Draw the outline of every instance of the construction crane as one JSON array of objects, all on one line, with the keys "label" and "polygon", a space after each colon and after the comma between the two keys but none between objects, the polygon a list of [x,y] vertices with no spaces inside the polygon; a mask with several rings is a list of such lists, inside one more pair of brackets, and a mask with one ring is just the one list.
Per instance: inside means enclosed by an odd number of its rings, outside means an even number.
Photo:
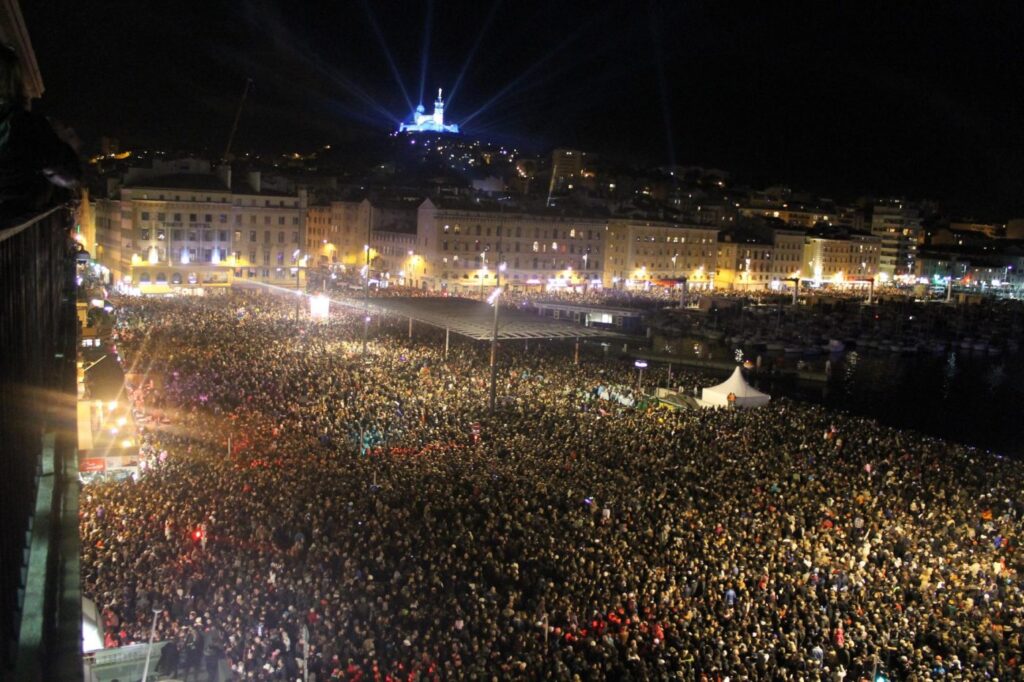
[{"label": "construction crane", "polygon": [[253,78],[247,78],[244,87],[229,135],[223,159],[228,162],[232,161],[231,149],[245,101],[253,84]]}]

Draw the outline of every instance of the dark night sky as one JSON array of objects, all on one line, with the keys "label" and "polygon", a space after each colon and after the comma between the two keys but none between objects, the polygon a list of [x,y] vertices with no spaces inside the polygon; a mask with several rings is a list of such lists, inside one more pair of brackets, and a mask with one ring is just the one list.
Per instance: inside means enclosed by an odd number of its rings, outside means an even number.
[{"label": "dark night sky", "polygon": [[449,104],[448,120],[467,121],[467,131],[542,148],[560,144],[650,160],[724,168],[755,184],[779,182],[841,197],[873,192],[932,198],[980,217],[1024,217],[1024,11],[1019,3],[787,3],[655,2],[398,1],[276,2],[269,0],[179,2],[33,0],[22,3],[47,88],[39,109],[73,126],[88,145],[105,133],[130,144],[221,151],[246,75],[255,78],[255,88],[241,120],[237,146],[265,151],[302,150],[343,138],[356,129],[389,129],[410,111],[388,60],[388,53],[414,105],[419,98],[425,24],[432,17],[424,96],[428,108],[438,85],[450,91],[476,45],[463,79]]}]

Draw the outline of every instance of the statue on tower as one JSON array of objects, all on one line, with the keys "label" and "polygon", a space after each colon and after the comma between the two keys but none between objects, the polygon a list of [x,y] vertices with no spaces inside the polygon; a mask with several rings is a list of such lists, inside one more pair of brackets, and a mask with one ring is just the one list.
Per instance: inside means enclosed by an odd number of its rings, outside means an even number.
[{"label": "statue on tower", "polygon": [[438,95],[435,101],[433,114],[428,117],[422,104],[418,105],[413,113],[412,123],[400,123],[399,132],[418,132],[459,133],[459,126],[455,124],[444,124],[444,101],[442,95],[442,89],[438,87]]}]

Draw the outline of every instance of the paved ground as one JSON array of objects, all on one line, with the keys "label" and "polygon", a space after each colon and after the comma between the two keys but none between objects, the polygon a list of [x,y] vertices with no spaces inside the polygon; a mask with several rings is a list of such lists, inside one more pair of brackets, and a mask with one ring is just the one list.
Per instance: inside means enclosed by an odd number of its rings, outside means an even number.
[{"label": "paved ground", "polygon": [[[487,340],[491,338],[493,321],[493,307],[483,302],[454,298],[381,298],[370,298],[371,312],[384,312],[412,319],[416,322],[428,324],[441,329],[449,329],[454,333],[478,340]],[[498,339],[525,339],[624,338],[623,334],[600,328],[583,326],[567,321],[557,320],[511,307],[502,306],[499,311]],[[362,303],[348,298],[343,304],[358,306]]]}]

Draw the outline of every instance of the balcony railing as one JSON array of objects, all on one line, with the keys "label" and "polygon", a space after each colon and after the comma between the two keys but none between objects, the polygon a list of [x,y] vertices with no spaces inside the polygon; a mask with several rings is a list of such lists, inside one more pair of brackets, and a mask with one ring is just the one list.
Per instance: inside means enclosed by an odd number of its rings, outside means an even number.
[{"label": "balcony railing", "polygon": [[[14,225],[0,227],[0,617],[0,679],[26,679],[75,679],[76,674],[67,651],[61,652],[70,633],[72,652],[80,639],[73,634],[80,621],[80,598],[74,585],[69,595],[57,579],[67,560],[77,570],[77,527],[60,523],[69,509],[65,495],[70,492],[77,516],[77,491],[67,483],[75,470],[74,414],[76,313],[74,297],[75,258],[68,235],[73,213],[61,205]],[[71,619],[71,631],[63,630],[65,617]]]}]

